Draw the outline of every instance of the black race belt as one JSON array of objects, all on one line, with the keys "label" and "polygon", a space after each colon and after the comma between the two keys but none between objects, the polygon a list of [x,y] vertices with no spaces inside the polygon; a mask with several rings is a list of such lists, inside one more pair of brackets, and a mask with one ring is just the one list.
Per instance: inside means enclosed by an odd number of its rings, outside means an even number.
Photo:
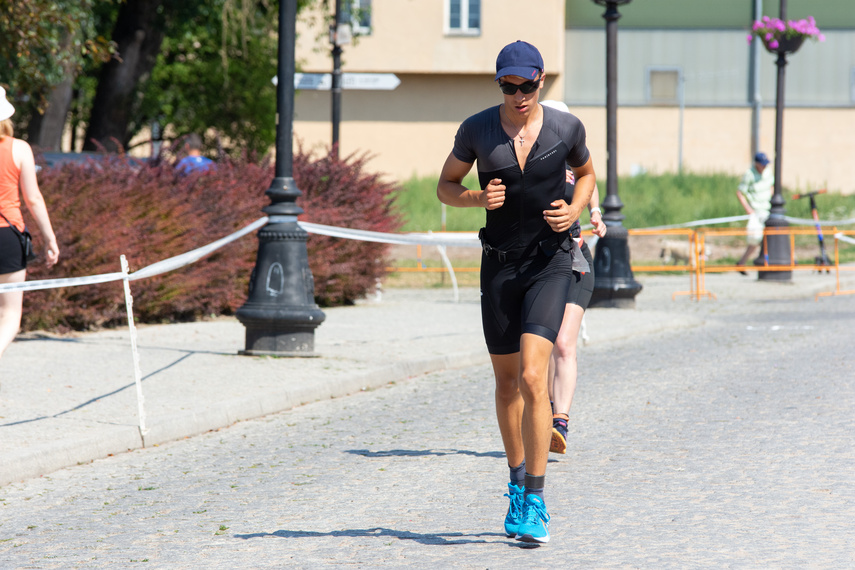
[{"label": "black race belt", "polygon": [[494,257],[501,263],[517,260],[528,257],[534,257],[537,253],[542,253],[548,256],[554,255],[558,250],[569,251],[567,244],[569,240],[567,233],[556,234],[538,242],[537,248],[528,247],[505,250],[498,249],[490,245],[484,238],[484,228],[481,228],[478,235],[484,254],[488,257]]}]

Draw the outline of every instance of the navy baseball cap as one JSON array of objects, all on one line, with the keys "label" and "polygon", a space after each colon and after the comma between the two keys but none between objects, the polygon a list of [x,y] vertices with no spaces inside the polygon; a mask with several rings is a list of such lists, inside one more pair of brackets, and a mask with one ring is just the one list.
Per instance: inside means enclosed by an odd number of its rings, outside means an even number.
[{"label": "navy baseball cap", "polygon": [[519,40],[515,42],[507,45],[500,51],[496,61],[496,72],[495,80],[499,80],[502,77],[512,75],[521,77],[530,80],[535,80],[544,69],[543,60],[538,50],[532,45],[526,42]]},{"label": "navy baseball cap", "polygon": [[758,152],[757,154],[756,152],[754,159],[755,163],[758,163],[763,165],[767,165],[771,162],[770,161],[766,154],[762,152]]}]

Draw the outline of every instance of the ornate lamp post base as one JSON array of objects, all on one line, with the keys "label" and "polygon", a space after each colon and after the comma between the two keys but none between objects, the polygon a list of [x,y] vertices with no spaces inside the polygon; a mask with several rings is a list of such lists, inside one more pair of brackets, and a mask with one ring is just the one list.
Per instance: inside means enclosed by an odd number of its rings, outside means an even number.
[{"label": "ornate lamp post base", "polygon": [[589,307],[620,308],[635,308],[635,296],[642,290],[642,285],[635,280],[631,269],[627,230],[620,223],[614,224],[607,222],[608,231],[605,237],[597,241],[594,262],[595,285]]},{"label": "ornate lamp post base", "polygon": [[251,348],[239,351],[239,355],[256,356],[305,357],[310,358],[319,356],[314,350],[314,326],[303,327],[289,326],[278,328],[278,324],[274,321],[252,323],[243,321],[246,331],[246,346]]},{"label": "ornate lamp post base", "polygon": [[[325,320],[325,315],[314,302],[314,280],[309,268],[306,243],[308,234],[296,223],[296,216],[271,216],[272,221],[259,231],[259,249],[256,264],[250,280],[248,301],[236,311],[236,317],[246,328],[245,350],[239,352],[243,355],[314,356],[314,330]],[[285,218],[284,223],[275,223],[277,218]]]}]

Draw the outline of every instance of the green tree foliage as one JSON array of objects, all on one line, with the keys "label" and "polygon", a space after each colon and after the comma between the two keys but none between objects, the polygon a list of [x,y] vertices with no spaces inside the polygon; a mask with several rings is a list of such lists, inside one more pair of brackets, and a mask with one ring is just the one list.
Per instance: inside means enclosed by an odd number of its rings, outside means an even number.
[{"label": "green tree foliage", "polygon": [[215,136],[227,151],[266,151],[275,141],[276,90],[271,81],[276,72],[278,15],[276,7],[264,1],[243,2],[238,5],[235,0],[213,0],[200,5],[194,17],[179,20],[164,40],[151,80],[145,90],[141,119],[171,126],[178,137],[194,132],[204,135],[210,147]]},{"label": "green tree foliage", "polygon": [[44,106],[49,89],[60,82],[66,73],[76,73],[87,60],[106,61],[114,51],[113,45],[103,37],[97,34],[92,10],[98,5],[110,3],[114,0],[5,0],[0,3],[0,83],[6,86],[13,97],[25,102],[29,100],[38,108]]},{"label": "green tree foliage", "polygon": [[[218,147],[230,154],[246,151],[263,153],[275,143],[276,88],[271,81],[277,71],[279,2],[274,0],[207,0],[183,4],[185,12],[192,3],[193,16],[177,18],[174,28],[167,31],[157,63],[145,91],[141,120],[171,126],[175,138],[194,132],[203,136],[209,148]],[[327,7],[324,17],[328,17],[329,6],[322,0],[298,0],[298,15],[305,7],[319,3]]]},{"label": "green tree foliage", "polygon": [[[268,149],[275,141],[276,90],[270,81],[276,72],[279,1],[275,0],[151,0],[160,15],[157,31],[164,36],[154,67],[132,79],[136,83],[122,108],[131,112],[121,118],[121,129],[106,129],[112,140],[98,142],[112,148],[114,142],[125,143],[155,120],[172,128],[166,132],[177,138],[193,131],[205,135],[209,146],[216,137],[228,152]],[[43,112],[50,89],[72,74],[75,78],[70,120],[73,124],[92,122],[91,111],[98,91],[111,89],[103,83],[102,66],[114,55],[113,66],[123,58],[114,39],[116,19],[126,0],[0,0],[0,81],[18,101],[16,119],[19,131],[24,134],[31,112]],[[328,18],[329,4],[323,0],[298,0],[298,12],[310,4],[322,4]],[[97,114],[111,112],[103,109],[94,109]]]}]

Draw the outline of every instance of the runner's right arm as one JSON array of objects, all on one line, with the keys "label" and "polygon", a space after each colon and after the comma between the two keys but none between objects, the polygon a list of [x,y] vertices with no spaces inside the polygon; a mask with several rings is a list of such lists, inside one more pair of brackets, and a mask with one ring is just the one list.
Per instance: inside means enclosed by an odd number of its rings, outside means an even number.
[{"label": "runner's right arm", "polygon": [[437,196],[441,202],[454,207],[481,207],[491,210],[501,207],[504,202],[505,194],[505,188],[500,179],[492,179],[484,190],[470,190],[462,185],[462,181],[472,168],[473,163],[467,163],[460,160],[450,153],[442,169],[437,187]]}]

